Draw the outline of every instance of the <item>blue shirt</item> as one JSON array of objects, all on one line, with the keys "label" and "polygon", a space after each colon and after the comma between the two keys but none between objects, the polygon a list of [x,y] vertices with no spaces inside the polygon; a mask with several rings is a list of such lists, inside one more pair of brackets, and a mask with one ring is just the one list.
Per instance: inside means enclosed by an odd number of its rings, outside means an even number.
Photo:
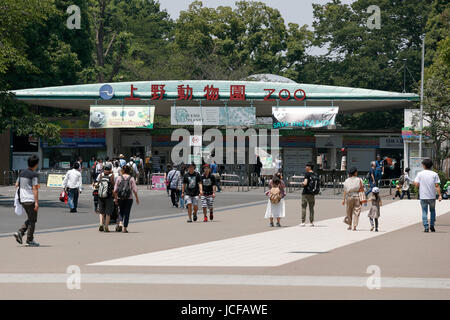
[{"label": "blue shirt", "polygon": [[211,164],[210,165],[211,171],[213,174],[217,173],[217,164],[213,163]]},{"label": "blue shirt", "polygon": [[122,167],[126,165],[126,161],[124,159],[120,159],[119,161],[120,165],[120,167]]},{"label": "blue shirt", "polygon": [[376,169],[377,171],[381,171],[383,167],[383,160],[378,161],[378,160],[374,163],[376,163]]}]

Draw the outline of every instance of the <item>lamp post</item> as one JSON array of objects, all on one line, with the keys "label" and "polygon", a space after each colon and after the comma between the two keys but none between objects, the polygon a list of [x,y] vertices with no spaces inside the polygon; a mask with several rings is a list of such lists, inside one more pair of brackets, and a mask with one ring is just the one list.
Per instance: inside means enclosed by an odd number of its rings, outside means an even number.
[{"label": "lamp post", "polygon": [[422,39],[422,51],[421,72],[421,81],[420,102],[420,126],[419,147],[419,158],[422,158],[422,147],[423,133],[422,135],[423,127],[423,106],[424,86],[424,62],[425,42],[425,34]]}]

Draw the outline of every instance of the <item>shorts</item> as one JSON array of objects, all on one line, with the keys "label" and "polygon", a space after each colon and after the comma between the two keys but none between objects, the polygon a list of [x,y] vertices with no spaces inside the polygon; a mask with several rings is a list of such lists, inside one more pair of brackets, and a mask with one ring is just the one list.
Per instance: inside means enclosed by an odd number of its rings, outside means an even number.
[{"label": "shorts", "polygon": [[211,195],[204,195],[206,196],[201,196],[201,201],[203,209],[204,208],[213,209],[214,197]]},{"label": "shorts", "polygon": [[111,197],[107,198],[99,198],[98,212],[101,214],[104,214],[110,216],[113,214],[114,210],[114,199]]},{"label": "shorts", "polygon": [[185,201],[185,205],[193,204],[196,207],[198,207],[198,204],[199,196],[193,196],[185,195],[184,199]]}]

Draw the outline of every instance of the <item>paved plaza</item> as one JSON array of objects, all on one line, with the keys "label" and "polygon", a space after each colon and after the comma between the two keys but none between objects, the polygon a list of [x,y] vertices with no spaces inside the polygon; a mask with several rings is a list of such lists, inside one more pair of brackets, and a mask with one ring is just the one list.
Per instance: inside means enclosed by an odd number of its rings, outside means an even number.
[{"label": "paved plaza", "polygon": [[282,228],[270,227],[264,217],[266,202],[262,189],[245,192],[218,192],[214,222],[186,224],[186,211],[172,207],[166,193],[150,191],[140,186],[141,205],[133,205],[128,234],[98,232],[98,218],[94,213],[89,188],[81,195],[79,214],[72,214],[58,199],[58,190],[42,187],[36,239],[42,246],[35,248],[18,245],[12,235],[25,219],[15,216],[12,206],[13,187],[0,187],[0,249],[3,253],[0,265],[0,299],[226,299],[450,299],[450,256],[447,251],[450,240],[450,201],[437,202],[436,233],[423,233],[420,205],[417,200],[393,200],[384,192],[379,232],[371,232],[366,206],[361,214],[358,231],[348,231],[343,221],[345,209],[340,198],[326,197],[316,199],[316,219],[314,227],[301,227],[300,195],[298,191],[288,194],[286,201],[286,218],[282,219]]}]

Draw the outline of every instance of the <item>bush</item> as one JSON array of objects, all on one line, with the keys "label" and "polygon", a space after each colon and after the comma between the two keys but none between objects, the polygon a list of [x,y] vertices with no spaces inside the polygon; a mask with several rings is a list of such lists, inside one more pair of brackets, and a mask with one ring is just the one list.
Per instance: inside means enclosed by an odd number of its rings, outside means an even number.
[{"label": "bush", "polygon": [[449,179],[443,171],[441,171],[434,169],[433,171],[437,173],[439,177],[440,181],[441,191],[443,191],[445,185]]}]

